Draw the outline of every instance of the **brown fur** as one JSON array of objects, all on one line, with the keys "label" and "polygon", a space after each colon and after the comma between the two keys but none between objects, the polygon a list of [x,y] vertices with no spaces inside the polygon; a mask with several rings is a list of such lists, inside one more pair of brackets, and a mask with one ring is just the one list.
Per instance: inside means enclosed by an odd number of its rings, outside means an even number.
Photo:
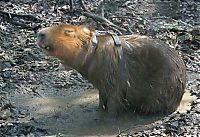
[{"label": "brown fur", "polygon": [[[91,45],[91,38],[94,31],[84,26],[62,25],[43,29],[40,31],[39,36],[41,33],[45,34],[45,38],[41,39],[38,35],[38,45],[42,47],[42,45],[50,47],[48,51],[49,54],[63,60],[65,64],[70,66],[78,71],[90,81],[99,91],[99,105],[102,109],[115,114],[121,112],[124,108],[129,110],[130,109],[139,113],[147,114],[154,113],[158,113],[167,114],[173,112],[178,107],[185,89],[186,75],[185,65],[181,58],[177,55],[176,51],[170,48],[164,43],[160,41],[151,39],[147,37],[138,35],[120,36],[122,43],[124,55],[128,69],[124,72],[120,72],[119,57],[113,39],[110,35],[97,36],[98,43],[94,56],[89,57],[90,53],[88,51]],[[128,77],[128,79],[123,79],[120,73],[125,73]],[[90,63],[85,63],[88,59]]]}]

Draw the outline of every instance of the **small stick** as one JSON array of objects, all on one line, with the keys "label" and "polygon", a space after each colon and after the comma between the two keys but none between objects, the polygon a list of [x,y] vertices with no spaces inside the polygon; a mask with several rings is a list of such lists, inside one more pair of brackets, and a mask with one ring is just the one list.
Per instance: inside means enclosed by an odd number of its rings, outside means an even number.
[{"label": "small stick", "polygon": [[101,16],[104,17],[104,6],[105,0],[101,0],[99,3],[97,8],[95,12],[97,15],[100,11],[101,12]]},{"label": "small stick", "polygon": [[87,12],[82,12],[83,15],[93,19],[94,20],[99,22],[104,23],[108,25],[116,28],[122,31],[127,31],[127,30],[121,27],[116,25],[104,17],[101,17],[97,15]]},{"label": "small stick", "polygon": [[73,11],[73,7],[74,5],[73,0],[69,0],[70,10],[71,11]]},{"label": "small stick", "polygon": [[26,14],[16,14],[8,12],[7,12],[0,10],[0,15],[5,16],[9,18],[17,17],[22,18],[26,18],[32,20],[42,21],[42,20],[37,18],[32,15]]},{"label": "small stick", "polygon": [[15,21],[11,19],[8,18],[5,20],[17,26],[19,26],[23,29],[26,29],[33,28],[21,22]]},{"label": "small stick", "polygon": [[84,3],[83,0],[79,0],[80,4],[84,11],[88,11],[87,8],[86,8]]}]

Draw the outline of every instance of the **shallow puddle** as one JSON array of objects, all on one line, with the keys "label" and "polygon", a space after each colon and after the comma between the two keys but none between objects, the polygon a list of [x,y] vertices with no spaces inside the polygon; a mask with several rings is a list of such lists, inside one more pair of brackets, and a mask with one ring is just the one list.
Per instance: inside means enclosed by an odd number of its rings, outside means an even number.
[{"label": "shallow puddle", "polygon": [[[42,97],[31,97],[27,95],[21,95],[13,97],[12,99],[16,106],[28,110],[30,115],[24,118],[19,119],[22,121],[28,121],[33,122],[34,125],[49,129],[50,133],[55,134],[61,133],[67,136],[116,136],[120,132],[127,129],[131,128],[134,132],[143,130],[149,128],[151,125],[151,123],[162,118],[159,116],[140,116],[131,114],[128,114],[117,120],[112,119],[108,119],[105,113],[99,112],[98,105],[98,90],[92,89],[93,90],[88,90],[81,92],[77,95],[77,93],[69,97],[60,96]],[[187,91],[184,95],[180,107],[176,110],[181,113],[185,113],[186,111],[190,109],[190,103],[196,98],[189,95],[191,94]],[[35,120],[29,120],[33,118]]]},{"label": "shallow puddle", "polygon": [[40,97],[34,98],[28,98],[22,97],[24,98],[16,97],[14,100],[15,104],[20,107],[23,107],[29,110],[30,116],[26,117],[24,120],[28,118],[34,117],[35,121],[41,125],[45,128],[49,129],[53,133],[61,133],[70,136],[116,136],[119,132],[139,124],[141,126],[136,126],[136,130],[140,130],[148,127],[144,126],[159,118],[158,116],[150,117],[144,117],[133,115],[128,114],[124,117],[117,120],[112,119],[108,119],[106,115],[99,111],[98,106],[98,90],[88,90],[78,96],[72,97],[61,97],[39,98]]}]

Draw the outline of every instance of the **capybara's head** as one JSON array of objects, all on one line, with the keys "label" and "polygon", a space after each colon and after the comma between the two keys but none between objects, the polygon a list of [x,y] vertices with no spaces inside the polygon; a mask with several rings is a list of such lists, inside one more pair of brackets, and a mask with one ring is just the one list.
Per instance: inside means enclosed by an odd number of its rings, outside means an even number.
[{"label": "capybara's head", "polygon": [[69,65],[73,64],[74,59],[79,58],[81,58],[81,55],[84,50],[87,50],[87,46],[89,43],[92,36],[92,29],[88,27],[84,26],[63,25],[57,25],[59,26],[48,27],[43,29],[39,31],[37,38],[37,42],[40,47],[46,50],[49,55],[56,57],[62,60],[63,60]]}]

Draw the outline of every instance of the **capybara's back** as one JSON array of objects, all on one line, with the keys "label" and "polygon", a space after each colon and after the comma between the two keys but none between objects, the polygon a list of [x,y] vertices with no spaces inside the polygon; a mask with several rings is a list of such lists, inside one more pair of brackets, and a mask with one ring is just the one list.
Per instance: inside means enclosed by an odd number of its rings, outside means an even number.
[{"label": "capybara's back", "polygon": [[[95,34],[93,30],[85,26],[61,25],[42,29],[38,35],[38,45],[47,50],[49,54],[63,60],[64,64],[70,66],[78,71],[90,81],[95,87],[99,89],[99,106],[103,111],[107,111],[111,114],[117,114],[125,110],[130,110],[138,113],[147,114],[157,113],[168,114],[176,110],[180,103],[185,88],[186,76],[186,72],[185,65],[181,58],[177,54],[175,50],[170,48],[164,43],[158,40],[154,40],[147,37],[138,35],[120,36],[118,42],[109,34],[101,35],[99,36]],[[116,43],[120,43],[116,47]]]},{"label": "capybara's back", "polygon": [[[133,107],[137,112],[146,113],[162,113],[164,114],[173,112],[178,107],[185,89],[186,77],[186,69],[183,60],[179,57],[174,49],[170,48],[164,43],[160,41],[147,38],[139,36],[131,36],[125,39],[129,46],[129,48],[125,48],[124,52],[125,52],[127,64],[129,69],[130,77],[130,82],[131,86],[127,93],[127,99],[130,103],[132,109]],[[130,54],[130,50],[132,51]]]}]

